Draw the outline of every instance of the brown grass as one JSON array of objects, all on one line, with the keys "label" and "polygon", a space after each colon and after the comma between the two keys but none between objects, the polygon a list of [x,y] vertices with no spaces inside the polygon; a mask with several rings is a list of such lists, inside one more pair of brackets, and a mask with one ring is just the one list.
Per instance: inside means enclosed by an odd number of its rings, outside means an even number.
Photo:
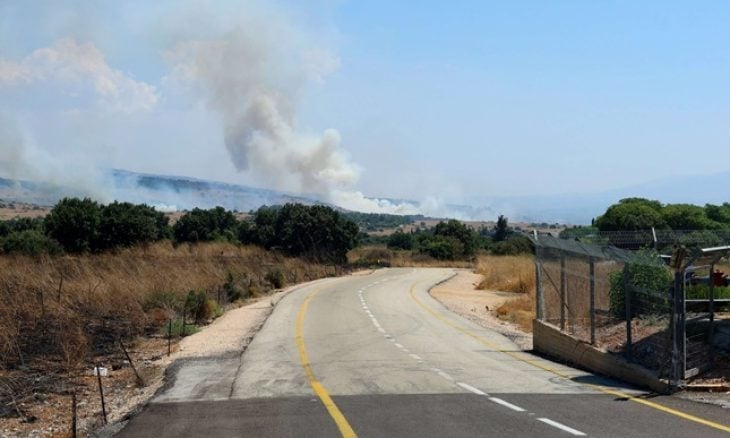
[{"label": "brown grass", "polygon": [[532,321],[535,316],[535,292],[536,286],[534,262],[532,256],[490,256],[480,256],[477,261],[476,271],[484,277],[478,288],[480,289],[513,292],[517,295],[513,298],[508,300],[496,309],[497,316],[501,319],[517,324],[521,329],[527,332],[532,332]]},{"label": "brown grass", "polygon": [[510,292],[521,293],[530,293],[534,294],[536,282],[535,277],[535,264],[532,256],[520,255],[522,256],[480,256],[477,261],[476,272],[485,277],[479,285],[479,289],[487,289]]},{"label": "brown grass", "polygon": [[348,262],[354,265],[366,267],[372,266],[413,267],[439,267],[470,268],[474,268],[474,262],[469,260],[437,260],[429,256],[412,251],[400,250],[391,250],[383,245],[371,245],[352,250],[348,255]]},{"label": "brown grass", "polygon": [[237,289],[249,296],[260,295],[273,288],[266,274],[277,269],[283,273],[286,283],[305,281],[339,273],[336,268],[313,264],[300,259],[286,257],[255,247],[219,243],[173,246],[168,241],[145,248],[134,248],[106,254],[35,258],[16,256],[0,256],[0,368],[42,361],[64,369],[72,368],[114,347],[114,341],[118,336],[131,337],[152,331],[179,312],[179,305],[189,290],[205,291],[208,297],[226,303],[226,295],[223,286],[230,274]]}]

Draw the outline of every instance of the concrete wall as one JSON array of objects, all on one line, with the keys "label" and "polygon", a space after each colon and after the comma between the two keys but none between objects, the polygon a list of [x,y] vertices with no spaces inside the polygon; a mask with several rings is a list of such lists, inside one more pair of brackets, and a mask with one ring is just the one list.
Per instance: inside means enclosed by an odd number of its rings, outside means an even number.
[{"label": "concrete wall", "polygon": [[564,333],[557,327],[538,320],[533,320],[533,347],[536,351],[555,358],[560,359],[597,373],[611,377],[642,387],[647,387],[654,391],[661,393],[669,393],[670,389],[667,383],[660,380],[651,372],[637,365],[626,362],[622,357],[605,352],[591,345],[575,339]]}]

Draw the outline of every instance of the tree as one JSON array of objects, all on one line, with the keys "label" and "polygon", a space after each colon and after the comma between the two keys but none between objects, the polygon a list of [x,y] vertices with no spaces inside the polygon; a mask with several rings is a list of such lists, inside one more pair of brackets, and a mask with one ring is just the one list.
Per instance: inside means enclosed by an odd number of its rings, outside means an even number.
[{"label": "tree", "polygon": [[505,216],[499,214],[498,218],[494,236],[493,240],[497,242],[504,241],[507,237],[509,233],[508,220]]},{"label": "tree", "polygon": [[387,247],[390,249],[394,249],[411,250],[413,247],[413,235],[405,233],[400,229],[395,232],[388,237]]},{"label": "tree", "polygon": [[462,256],[466,257],[473,256],[478,246],[476,233],[471,229],[460,221],[452,219],[447,222],[439,222],[434,228],[434,236],[453,237],[460,243],[462,250],[457,256]]},{"label": "tree", "polygon": [[217,207],[207,210],[196,208],[179,218],[173,227],[173,235],[178,242],[189,242],[223,240],[233,242],[238,241],[239,231],[239,227],[238,222],[232,212],[226,210],[222,207]]},{"label": "tree", "polygon": [[720,228],[721,224],[707,217],[706,211],[703,207],[687,204],[669,204],[660,211],[667,226],[675,230],[707,230]]},{"label": "tree", "polygon": [[115,202],[102,208],[99,230],[99,249],[105,249],[130,246],[141,243],[145,244],[160,240],[168,235],[168,219],[163,213],[155,211],[155,209],[146,205],[137,205],[126,202]]},{"label": "tree", "polygon": [[292,255],[303,255],[313,260],[340,263],[346,262],[346,253],[358,244],[359,230],[357,224],[341,215],[340,213],[329,207],[320,205],[306,206],[299,204],[286,204],[276,212],[276,217],[274,223],[274,240],[283,250]]},{"label": "tree", "polygon": [[81,252],[93,249],[98,242],[99,226],[101,219],[101,208],[98,203],[88,198],[81,199],[75,198],[64,198],[56,204],[46,217],[44,223],[47,234],[61,244],[67,252]]},{"label": "tree", "polygon": [[667,224],[661,213],[662,205],[657,201],[653,201],[640,198],[627,198],[620,201],[616,204],[610,206],[604,214],[596,219],[595,224],[600,231],[624,231],[647,230],[653,227],[659,229],[666,228]]}]

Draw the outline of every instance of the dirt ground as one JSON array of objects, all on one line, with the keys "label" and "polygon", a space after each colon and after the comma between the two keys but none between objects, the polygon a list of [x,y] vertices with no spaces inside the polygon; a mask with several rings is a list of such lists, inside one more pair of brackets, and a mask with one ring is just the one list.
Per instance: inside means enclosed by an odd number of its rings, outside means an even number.
[{"label": "dirt ground", "polygon": [[484,327],[495,330],[511,339],[523,350],[532,350],[532,334],[522,332],[516,325],[498,318],[496,310],[508,300],[521,296],[517,293],[486,290],[478,290],[477,285],[482,281],[482,276],[465,269],[458,270],[456,275],[447,281],[431,289],[431,295],[438,300],[448,309]]}]

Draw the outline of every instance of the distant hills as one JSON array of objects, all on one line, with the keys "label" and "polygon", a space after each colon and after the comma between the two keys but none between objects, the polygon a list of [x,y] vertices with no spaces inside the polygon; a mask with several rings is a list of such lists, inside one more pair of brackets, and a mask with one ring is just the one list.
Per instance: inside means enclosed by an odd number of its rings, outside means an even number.
[{"label": "distant hills", "polygon": [[75,196],[82,197],[94,193],[96,197],[103,196],[108,201],[116,200],[150,204],[162,210],[184,210],[196,207],[207,208],[222,206],[230,210],[247,211],[261,206],[296,202],[310,205],[320,202],[312,197],[299,196],[277,191],[179,176],[169,176],[139,173],[115,169],[110,171],[98,182],[99,187],[84,189],[48,183],[0,178],[0,199],[9,201],[24,202],[42,205],[52,205],[65,196]]},{"label": "distant hills", "polygon": [[[51,205],[64,196],[87,196],[91,193],[102,193],[107,201],[116,200],[150,204],[162,210],[184,210],[196,207],[209,208],[219,205],[231,210],[248,211],[262,206],[295,202],[306,204],[326,203],[312,195],[298,195],[279,191],[179,176],[170,176],[140,173],[116,169],[108,171],[93,191],[48,183],[0,178],[0,199],[42,205]],[[705,175],[684,175],[601,192],[507,197],[484,197],[472,198],[469,205],[445,204],[431,211],[424,205],[424,215],[431,216],[478,220],[495,220],[498,214],[504,214],[513,221],[571,224],[586,224],[605,211],[608,206],[625,197],[642,197],[658,200],[665,203],[719,204],[730,201],[730,191],[727,187],[730,180],[730,172]],[[390,200],[395,203],[400,202],[418,203],[414,201]]]}]

